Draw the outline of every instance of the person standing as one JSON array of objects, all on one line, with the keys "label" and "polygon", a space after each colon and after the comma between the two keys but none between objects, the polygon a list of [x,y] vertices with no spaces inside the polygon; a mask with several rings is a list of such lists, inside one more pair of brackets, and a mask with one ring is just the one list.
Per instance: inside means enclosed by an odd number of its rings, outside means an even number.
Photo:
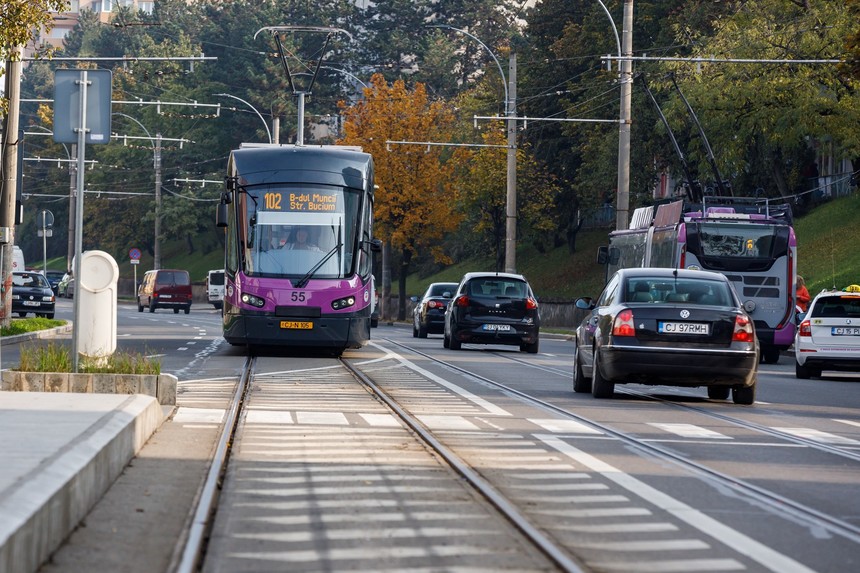
[{"label": "person standing", "polygon": [[809,303],[811,298],[806,286],[805,287],[805,282],[802,276],[798,275],[796,281],[796,306],[799,308],[800,312],[807,312]]}]

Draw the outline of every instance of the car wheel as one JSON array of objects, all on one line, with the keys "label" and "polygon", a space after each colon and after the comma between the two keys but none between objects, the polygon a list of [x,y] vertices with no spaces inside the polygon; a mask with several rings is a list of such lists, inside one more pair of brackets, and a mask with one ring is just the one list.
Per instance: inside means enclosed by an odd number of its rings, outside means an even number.
[{"label": "car wheel", "polygon": [[154,302],[150,302],[149,307],[149,311],[150,313],[154,313],[156,309],[156,306]]},{"label": "car wheel", "polygon": [[731,388],[727,386],[710,386],[707,388],[708,398],[716,400],[726,400],[730,396]]},{"label": "car wheel", "polygon": [[735,404],[746,405],[754,404],[756,391],[756,383],[753,383],[750,387],[744,387],[739,385],[732,388],[732,399]]},{"label": "car wheel", "polygon": [[174,308],[173,310],[174,314],[178,314],[180,310],[179,308]]},{"label": "car wheel", "polygon": [[591,379],[585,377],[583,371],[578,349],[574,349],[574,356],[573,379],[573,391],[577,393],[586,393],[591,392]]},{"label": "car wheel", "polygon": [[43,316],[48,319],[54,319],[55,313],[48,313]]},{"label": "car wheel", "polygon": [[417,338],[418,336],[418,330],[417,323],[415,319],[413,319],[413,323],[412,336],[413,338]]},{"label": "car wheel", "polygon": [[143,312],[144,308],[142,304],[141,306],[140,300],[138,297],[137,304],[138,308],[138,312]]},{"label": "car wheel", "polygon": [[443,333],[443,347],[447,349],[448,348],[450,347],[450,340],[448,336],[446,331],[446,333]]},{"label": "car wheel", "polygon": [[605,398],[611,398],[614,393],[614,388],[615,384],[605,379],[602,375],[599,368],[599,353],[595,348],[593,360],[592,384],[591,391],[594,398],[604,399]]},{"label": "car wheel", "polygon": [[455,338],[455,333],[452,331],[449,341],[449,348],[453,350],[460,350],[462,345],[461,341]]},{"label": "car wheel", "polygon": [[532,354],[537,354],[539,351],[539,340],[537,340],[533,343],[520,345],[520,350]]},{"label": "car wheel", "polygon": [[27,316],[27,313],[25,312],[19,312],[17,313],[19,317],[23,318]]},{"label": "car wheel", "polygon": [[778,348],[772,347],[765,347],[761,349],[762,361],[767,364],[776,364],[778,361],[780,356],[780,352]]},{"label": "car wheel", "polygon": [[427,328],[421,324],[419,323],[417,334],[418,338],[422,338],[426,339],[428,335]]},{"label": "car wheel", "polygon": [[819,369],[800,364],[796,362],[796,377],[799,379],[809,379],[812,377],[819,377],[821,374],[821,369]]},{"label": "car wheel", "polygon": [[189,306],[184,309],[184,314],[186,314],[186,315],[190,313],[190,306]]}]

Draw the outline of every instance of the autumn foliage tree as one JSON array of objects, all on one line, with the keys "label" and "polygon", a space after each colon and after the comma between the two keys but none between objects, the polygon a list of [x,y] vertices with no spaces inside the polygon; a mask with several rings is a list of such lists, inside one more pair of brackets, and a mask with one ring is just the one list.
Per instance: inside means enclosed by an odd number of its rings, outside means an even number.
[{"label": "autumn foliage tree", "polygon": [[364,99],[351,106],[341,102],[344,118],[344,136],[339,144],[360,146],[374,157],[376,189],[374,213],[375,234],[400,253],[398,320],[405,320],[406,279],[412,259],[416,254],[428,252],[439,262],[450,262],[441,247],[444,236],[457,227],[459,216],[454,208],[458,193],[451,183],[452,166],[444,160],[447,155],[445,147],[414,144],[386,144],[390,141],[417,142],[449,142],[453,116],[446,104],[430,100],[423,84],[418,83],[410,90],[402,79],[389,84],[380,73],[371,78],[370,86],[364,89]]}]

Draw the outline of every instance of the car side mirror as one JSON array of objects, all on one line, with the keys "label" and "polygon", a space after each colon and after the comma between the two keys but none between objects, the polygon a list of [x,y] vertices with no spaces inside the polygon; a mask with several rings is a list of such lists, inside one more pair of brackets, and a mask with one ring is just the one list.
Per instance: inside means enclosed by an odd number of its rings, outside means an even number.
[{"label": "car side mirror", "polygon": [[595,308],[595,303],[591,297],[582,297],[575,300],[575,307],[579,309],[586,310],[591,310]]},{"label": "car side mirror", "polygon": [[418,297],[416,296],[412,296],[411,295],[410,300],[414,303],[418,302]]}]

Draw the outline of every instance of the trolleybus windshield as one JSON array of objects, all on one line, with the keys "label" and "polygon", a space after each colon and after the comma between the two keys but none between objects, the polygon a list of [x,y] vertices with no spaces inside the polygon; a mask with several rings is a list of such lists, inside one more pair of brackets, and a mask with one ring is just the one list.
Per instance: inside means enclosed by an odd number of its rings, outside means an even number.
[{"label": "trolleybus windshield", "polygon": [[357,246],[355,227],[360,207],[359,194],[348,189],[305,185],[300,187],[290,186],[270,186],[251,189],[241,196],[245,203],[247,237],[245,259],[245,271],[250,276],[281,277],[302,277],[319,264],[313,274],[314,278],[343,278],[354,272],[353,261]]}]

